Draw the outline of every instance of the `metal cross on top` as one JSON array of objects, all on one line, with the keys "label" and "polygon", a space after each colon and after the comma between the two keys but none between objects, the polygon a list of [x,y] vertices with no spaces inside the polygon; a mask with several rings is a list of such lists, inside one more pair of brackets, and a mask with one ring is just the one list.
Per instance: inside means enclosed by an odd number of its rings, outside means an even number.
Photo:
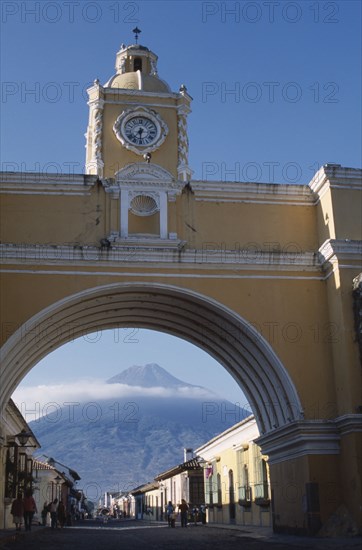
[{"label": "metal cross on top", "polygon": [[135,27],[132,32],[135,34],[135,39],[137,45],[138,42],[138,37],[139,35],[142,31],[137,27]]}]

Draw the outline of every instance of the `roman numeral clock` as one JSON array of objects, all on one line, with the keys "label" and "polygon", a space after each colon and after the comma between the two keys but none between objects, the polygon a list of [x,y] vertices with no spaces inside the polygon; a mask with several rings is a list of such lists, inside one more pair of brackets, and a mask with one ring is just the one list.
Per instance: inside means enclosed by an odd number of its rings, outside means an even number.
[{"label": "roman numeral clock", "polygon": [[192,99],[183,84],[177,92],[173,92],[167,83],[157,75],[157,55],[138,43],[139,29],[135,29],[136,44],[128,46],[122,44],[116,56],[116,73],[102,86],[98,80],[88,89],[89,121],[86,136],[86,173],[98,175],[104,189],[111,199],[111,205],[105,207],[105,226],[107,230],[105,237],[112,245],[133,243],[137,246],[143,245],[162,246],[170,247],[181,246],[177,237],[176,216],[173,208],[185,185],[190,181],[192,173],[188,163],[188,147],[187,120]]},{"label": "roman numeral clock", "polygon": [[165,139],[168,133],[168,128],[166,124],[156,112],[144,107],[139,107],[135,110],[131,109],[124,111],[117,119],[113,127],[114,132],[117,138],[125,148],[134,152],[139,155],[143,155],[149,152],[153,152],[161,146]]}]

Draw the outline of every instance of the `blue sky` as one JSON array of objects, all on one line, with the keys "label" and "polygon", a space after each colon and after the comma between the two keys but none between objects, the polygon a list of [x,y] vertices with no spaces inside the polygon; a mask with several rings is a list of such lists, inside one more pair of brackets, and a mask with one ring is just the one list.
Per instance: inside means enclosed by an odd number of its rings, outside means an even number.
[{"label": "blue sky", "polygon": [[167,81],[176,92],[184,82],[193,98],[193,113],[189,118],[190,158],[195,178],[231,180],[308,183],[319,166],[329,161],[352,167],[361,166],[361,12],[359,1],[326,2],[322,1],[272,2],[126,1],[33,2],[2,1],[2,29],[2,169],[82,172],[85,158],[84,147],[88,113],[85,90],[96,77],[104,84],[114,72],[115,54],[122,42],[133,43],[132,29],[137,25],[142,29],[140,41],[159,55],[159,75]]},{"label": "blue sky", "polygon": [[[85,157],[85,137],[88,115],[85,90],[97,77],[104,84],[114,72],[115,55],[121,43],[133,44],[132,30],[137,24],[142,30],[140,42],[159,55],[158,73],[176,91],[184,83],[194,100],[189,120],[190,160],[195,179],[233,180],[304,184],[309,182],[318,167],[328,162],[354,167],[361,167],[361,3],[356,1],[283,1],[225,2],[83,1],[5,1],[1,3],[2,38],[1,59],[2,94],[1,101],[1,170],[83,173]],[[214,388],[223,387],[231,400],[238,400],[239,394],[229,376],[209,358],[199,351],[179,347],[170,338],[140,333],[138,344],[109,345],[105,334],[98,343],[83,342],[72,343],[50,356],[35,369],[24,383],[33,384],[71,380],[72,376],[106,378],[133,364],[156,362],[184,380]]]}]

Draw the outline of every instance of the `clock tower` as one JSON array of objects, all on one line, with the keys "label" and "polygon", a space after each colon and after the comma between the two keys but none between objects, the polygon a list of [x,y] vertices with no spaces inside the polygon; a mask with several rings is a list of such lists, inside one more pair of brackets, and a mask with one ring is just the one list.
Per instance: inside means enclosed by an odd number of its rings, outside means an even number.
[{"label": "clock tower", "polygon": [[177,234],[170,232],[168,203],[175,201],[192,174],[188,162],[187,117],[191,110],[190,106],[192,99],[183,84],[178,92],[172,92],[168,84],[158,76],[156,55],[146,47],[137,43],[139,29],[135,29],[136,44],[128,46],[122,44],[116,56],[116,73],[102,86],[98,80],[88,89],[89,101],[89,121],[86,136],[86,173],[99,176],[107,192],[120,201],[120,220],[117,228],[113,222],[109,238],[113,241],[147,238],[174,239]]},{"label": "clock tower", "polygon": [[187,117],[192,99],[187,92],[185,86],[181,86],[179,92],[172,92],[168,84],[157,75],[157,56],[146,47],[136,43],[129,46],[122,44],[116,56],[116,73],[102,86],[97,79],[92,87],[88,89],[89,101],[89,122],[86,135],[86,169],[88,174],[96,174],[101,177],[112,178],[127,165],[147,162],[159,165],[170,173],[176,180],[187,182],[191,176],[191,171],[188,165]]}]

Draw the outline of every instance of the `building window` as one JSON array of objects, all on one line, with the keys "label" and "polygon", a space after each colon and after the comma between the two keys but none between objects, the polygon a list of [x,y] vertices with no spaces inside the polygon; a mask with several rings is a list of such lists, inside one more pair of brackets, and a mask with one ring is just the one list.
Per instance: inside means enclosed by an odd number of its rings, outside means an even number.
[{"label": "building window", "polygon": [[241,506],[247,507],[251,507],[251,500],[252,496],[249,478],[249,457],[248,448],[238,451],[237,461],[238,467],[237,474],[238,472],[238,501]]},{"label": "building window", "polygon": [[140,58],[135,58],[134,61],[134,71],[140,70],[142,73],[142,59]]},{"label": "building window", "polygon": [[207,480],[206,478],[205,489],[206,489],[205,494],[205,502],[210,506],[214,505],[213,504],[213,482],[212,475],[210,474],[208,475],[208,468],[206,471]]},{"label": "building window", "polygon": [[222,504],[222,492],[221,479],[221,475],[218,473],[216,477],[216,486],[217,490],[216,495],[216,504],[217,506],[221,506]]},{"label": "building window", "polygon": [[205,485],[205,502],[210,506],[221,506],[222,502],[222,498],[221,477],[217,472],[216,462],[215,462],[207,466],[205,473],[206,478]]},{"label": "building window", "polygon": [[261,456],[260,448],[256,445],[254,445],[254,468],[255,474],[254,495],[255,503],[261,505],[269,505],[270,501],[269,490],[268,472],[268,468],[266,460]]},{"label": "building window", "polygon": [[234,481],[234,477],[233,470],[229,470],[228,477],[229,475],[229,517],[230,521],[234,521],[236,516],[235,499]]},{"label": "building window", "polygon": [[6,459],[5,488],[5,498],[15,498],[16,496],[18,480],[18,447],[15,445],[8,448],[7,453]]}]

